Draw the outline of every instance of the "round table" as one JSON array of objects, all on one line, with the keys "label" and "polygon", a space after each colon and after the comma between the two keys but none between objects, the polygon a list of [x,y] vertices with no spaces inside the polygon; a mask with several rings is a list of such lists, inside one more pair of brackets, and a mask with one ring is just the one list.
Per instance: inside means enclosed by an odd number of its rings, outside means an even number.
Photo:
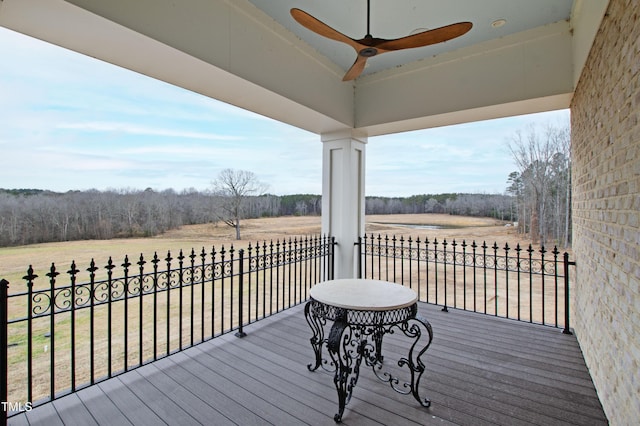
[{"label": "round table", "polygon": [[415,304],[418,299],[417,294],[411,289],[401,285],[379,280],[365,279],[338,279],[323,282],[310,289],[310,297],[317,301],[332,306],[349,309],[379,311],[403,308]]},{"label": "round table", "polygon": [[[417,316],[417,295],[413,290],[398,284],[378,280],[360,279],[339,279],[319,283],[310,290],[310,300],[305,307],[305,317],[313,333],[310,340],[315,356],[315,362],[308,365],[309,371],[316,371],[320,366],[334,373],[334,381],[338,395],[338,412],[334,417],[335,422],[341,422],[345,407],[349,401],[359,376],[360,367],[363,359],[366,366],[371,367],[379,379],[390,384],[395,391],[405,394],[411,393],[422,406],[429,407],[430,401],[419,396],[419,383],[425,368],[421,358],[432,341],[433,333],[429,322]],[[392,333],[397,329],[412,340],[407,357],[400,358],[397,365],[408,370],[411,379],[405,382],[383,371],[382,341],[385,334]],[[328,337],[324,337],[327,320],[332,322]],[[323,359],[323,350],[326,346],[330,359]]]}]

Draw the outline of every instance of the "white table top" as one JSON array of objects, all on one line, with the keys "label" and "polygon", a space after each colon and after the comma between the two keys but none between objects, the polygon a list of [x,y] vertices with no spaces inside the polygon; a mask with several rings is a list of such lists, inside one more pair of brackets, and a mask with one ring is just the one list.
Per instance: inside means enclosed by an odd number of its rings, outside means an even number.
[{"label": "white table top", "polygon": [[417,300],[417,294],[411,289],[398,284],[379,280],[361,279],[339,279],[322,282],[311,288],[310,295],[316,301],[333,306],[347,309],[380,311],[398,309],[413,305]]}]

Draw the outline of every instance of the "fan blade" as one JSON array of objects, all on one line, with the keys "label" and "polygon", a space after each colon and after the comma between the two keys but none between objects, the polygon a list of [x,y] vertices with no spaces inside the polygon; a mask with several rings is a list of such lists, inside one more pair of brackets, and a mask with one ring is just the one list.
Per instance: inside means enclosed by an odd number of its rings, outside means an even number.
[{"label": "fan blade", "polygon": [[461,22],[434,29],[392,40],[386,40],[379,43],[375,46],[378,50],[391,51],[412,48],[422,47],[450,40],[458,37],[468,32],[472,27],[472,22]]},{"label": "fan blade", "polygon": [[364,56],[358,55],[356,60],[349,70],[347,72],[341,81],[347,81],[352,80],[356,78],[361,74],[365,67],[367,59],[368,58]]},{"label": "fan blade", "polygon": [[309,14],[308,13],[296,8],[292,8],[290,11],[291,16],[301,25],[319,35],[341,42],[345,43],[352,47],[358,52],[360,45],[354,40],[327,25]]}]

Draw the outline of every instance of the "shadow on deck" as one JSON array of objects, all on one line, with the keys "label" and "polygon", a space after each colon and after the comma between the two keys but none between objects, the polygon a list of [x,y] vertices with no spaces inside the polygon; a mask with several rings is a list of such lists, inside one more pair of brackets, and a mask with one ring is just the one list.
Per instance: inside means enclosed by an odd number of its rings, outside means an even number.
[{"label": "shadow on deck", "polygon": [[[312,361],[313,354],[309,340],[311,333],[304,318],[303,304],[246,327],[247,337],[241,339],[228,334],[41,406],[8,419],[11,425],[106,424],[122,425],[193,424],[218,425],[234,424],[243,425],[332,425],[337,406],[337,397],[331,374],[319,371],[308,372],[306,365]],[[435,338],[424,358],[428,368],[422,379],[421,393],[432,400],[431,408],[422,408],[411,395],[399,395],[364,367],[343,418],[344,425],[391,424],[395,425],[440,424],[486,425],[563,424],[593,425],[607,422],[575,337],[563,334],[557,329],[452,309],[447,314],[436,306],[419,303],[419,314],[431,322]],[[389,350],[393,351],[401,343],[390,340]]]}]

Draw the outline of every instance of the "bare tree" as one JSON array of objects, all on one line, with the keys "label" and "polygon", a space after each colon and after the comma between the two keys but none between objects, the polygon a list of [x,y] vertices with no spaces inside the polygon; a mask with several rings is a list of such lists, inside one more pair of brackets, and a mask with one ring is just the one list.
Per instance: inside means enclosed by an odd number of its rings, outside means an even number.
[{"label": "bare tree", "polygon": [[566,235],[562,236],[557,232],[560,221],[567,223],[570,212],[569,154],[570,144],[570,133],[568,125],[553,126],[548,124],[541,133],[536,127],[531,126],[524,135],[520,130],[508,143],[508,147],[519,170],[519,174],[510,175],[511,186],[509,190],[518,197],[518,202],[522,205],[518,207],[519,221],[525,221],[529,223],[523,223],[525,232],[528,228],[532,240],[544,244],[547,237],[552,235],[556,240],[563,239],[566,245],[569,239],[567,228]]},{"label": "bare tree", "polygon": [[240,220],[244,218],[246,213],[246,202],[248,197],[262,195],[266,190],[267,186],[259,181],[253,172],[240,170],[224,169],[219,174],[217,178],[213,183],[214,193],[222,199],[219,215],[221,220],[228,225],[235,228],[237,241],[241,239],[240,228]]}]

